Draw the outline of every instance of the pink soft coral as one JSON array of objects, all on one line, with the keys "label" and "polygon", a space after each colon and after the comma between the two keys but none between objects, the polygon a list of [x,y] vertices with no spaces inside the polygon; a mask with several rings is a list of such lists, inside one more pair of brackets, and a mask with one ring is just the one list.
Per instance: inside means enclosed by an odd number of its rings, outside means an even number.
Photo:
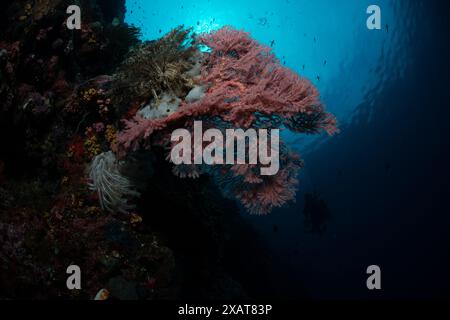
[{"label": "pink soft coral", "polygon": [[[294,132],[309,133],[316,133],[323,130],[331,134],[336,132],[336,119],[330,114],[326,113],[319,99],[319,93],[310,81],[300,77],[289,69],[282,66],[268,47],[252,39],[248,33],[225,27],[214,32],[198,37],[197,42],[210,48],[210,52],[203,55],[201,75],[197,81],[208,89],[201,100],[191,103],[183,102],[176,112],[165,118],[149,120],[136,116],[131,120],[125,120],[125,128],[118,136],[118,152],[120,156],[141,147],[143,141],[146,147],[157,144],[170,144],[170,135],[173,130],[181,127],[190,128],[194,119],[200,119],[222,129],[235,127],[242,128],[275,128],[286,127]],[[295,192],[297,184],[296,173],[299,165],[294,165],[295,161],[284,161],[284,166],[276,176],[267,178],[257,177],[251,167],[234,166],[231,171],[207,168],[202,171],[215,175],[218,181],[226,181],[226,189],[231,189],[241,201],[251,212],[264,213],[295,198]],[[286,150],[284,156],[291,155]]]}]

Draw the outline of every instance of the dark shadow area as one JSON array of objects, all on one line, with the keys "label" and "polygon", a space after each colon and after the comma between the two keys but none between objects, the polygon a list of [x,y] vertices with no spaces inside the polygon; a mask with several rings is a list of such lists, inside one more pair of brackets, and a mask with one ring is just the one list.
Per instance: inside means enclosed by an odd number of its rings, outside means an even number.
[{"label": "dark shadow area", "polygon": [[271,258],[263,241],[253,229],[239,214],[239,210],[234,201],[223,198],[219,189],[206,177],[195,179],[179,179],[171,173],[171,164],[161,157],[153,160],[154,174],[149,180],[139,208],[144,214],[144,222],[155,232],[161,235],[161,239],[173,250],[176,259],[182,298],[204,299],[268,298],[273,296],[273,281],[270,274]]}]

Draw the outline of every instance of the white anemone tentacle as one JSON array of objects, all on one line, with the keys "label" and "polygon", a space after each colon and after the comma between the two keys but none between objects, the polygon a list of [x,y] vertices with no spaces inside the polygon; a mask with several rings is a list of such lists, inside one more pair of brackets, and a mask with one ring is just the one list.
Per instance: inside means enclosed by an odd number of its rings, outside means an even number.
[{"label": "white anemone tentacle", "polygon": [[137,197],[141,194],[135,190],[133,185],[129,179],[121,174],[120,170],[121,164],[116,158],[113,152],[109,151],[97,155],[93,160],[88,169],[89,174],[89,183],[88,183],[90,190],[97,192],[102,209],[112,212],[116,212],[127,213],[135,207],[127,202],[132,198]]}]

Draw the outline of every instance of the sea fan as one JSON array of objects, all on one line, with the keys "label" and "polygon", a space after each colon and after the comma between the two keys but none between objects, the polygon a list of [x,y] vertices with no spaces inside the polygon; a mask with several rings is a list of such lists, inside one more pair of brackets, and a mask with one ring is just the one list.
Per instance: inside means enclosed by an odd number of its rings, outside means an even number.
[{"label": "sea fan", "polygon": [[133,185],[129,179],[121,174],[120,170],[121,164],[116,158],[112,151],[102,153],[95,157],[89,167],[89,188],[93,191],[97,192],[102,209],[112,212],[128,213],[134,207],[127,203],[130,198],[139,196],[139,192],[135,190]]},{"label": "sea fan", "polygon": [[[123,66],[133,81],[139,73],[140,81],[160,90],[153,100],[158,101],[164,92],[175,92],[174,87],[186,89],[189,83],[193,83],[189,91],[177,95],[182,101],[175,111],[163,117],[154,117],[152,112],[140,112],[133,118],[123,118],[124,128],[118,135],[116,153],[121,158],[142,148],[149,149],[153,146],[168,146],[173,129],[184,128],[192,133],[192,122],[202,120],[204,128],[208,127],[222,129],[275,129],[286,128],[296,133],[315,134],[324,131],[331,135],[338,132],[336,118],[326,111],[320,100],[319,92],[313,84],[293,71],[283,66],[273,53],[271,48],[252,39],[249,33],[225,27],[207,34],[193,36],[195,45],[209,48],[208,52],[200,53],[195,47],[189,51],[185,45],[179,49],[180,39],[186,39],[188,33],[178,29],[143,50],[132,55],[128,63]],[[280,171],[274,176],[259,176],[261,165],[247,166],[240,164],[233,167],[226,165],[204,166],[176,166],[173,172],[180,177],[197,177],[202,173],[212,175],[224,193],[238,199],[252,213],[264,214],[290,201],[295,200],[298,183],[297,174],[303,163],[286,148],[282,147],[280,158]],[[141,59],[150,60],[167,52],[171,53],[171,60],[184,62],[186,70],[189,66],[193,71],[196,58],[200,61],[199,73],[192,79],[176,86],[170,81],[171,77],[162,77],[154,72],[153,63],[142,63]],[[130,94],[125,97],[136,97],[136,102],[142,103],[141,95]],[[149,92],[144,98],[151,98]],[[168,41],[174,37],[178,41]],[[145,72],[148,68],[152,72]]]}]

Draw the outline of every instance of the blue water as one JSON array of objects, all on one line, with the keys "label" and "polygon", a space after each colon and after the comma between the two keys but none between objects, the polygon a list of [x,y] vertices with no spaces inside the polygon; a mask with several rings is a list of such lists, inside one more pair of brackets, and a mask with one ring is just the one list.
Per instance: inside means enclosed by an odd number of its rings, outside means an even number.
[{"label": "blue water", "polygon": [[[253,37],[268,45],[274,41],[273,49],[279,59],[287,66],[313,81],[322,93],[322,100],[329,110],[336,115],[342,124],[350,121],[357,107],[374,88],[381,88],[386,80],[377,69],[381,60],[385,60],[385,66],[395,66],[395,73],[389,74],[401,79],[408,64],[414,63],[408,51],[415,31],[411,21],[420,17],[411,17],[410,9],[397,1],[376,1],[382,9],[382,22],[383,30],[369,31],[366,26],[367,15],[366,10],[372,1],[351,0],[343,1],[337,5],[329,0],[294,0],[276,1],[272,0],[254,1],[222,1],[216,0],[184,1],[176,0],[136,1],[129,1],[126,22],[141,27],[143,40],[157,39],[178,25],[193,27],[195,33],[203,33],[229,25],[251,32]],[[287,135],[288,140],[296,142],[294,146],[303,151],[301,146],[305,144],[317,144],[317,139]]]},{"label": "blue water", "polygon": [[[157,39],[177,25],[193,26],[195,32],[206,32],[229,24],[249,31],[256,39],[269,45],[274,40],[273,50],[281,61],[316,84],[329,111],[337,115],[343,133],[333,138],[322,137],[307,138],[289,134],[285,136],[292,148],[301,152],[307,164],[301,176],[302,184],[296,204],[278,210],[266,217],[247,217],[261,233],[273,252],[273,272],[278,290],[275,294],[281,297],[341,298],[378,297],[432,297],[450,294],[449,255],[447,247],[449,221],[446,189],[448,185],[448,100],[447,22],[443,14],[448,11],[444,1],[377,0],[376,4],[382,8],[382,30],[367,30],[366,25],[366,8],[374,1],[358,0],[334,1],[329,0],[239,1],[198,0],[194,1],[155,0],[151,1],[128,1],[126,21],[142,28],[142,39]],[[318,191],[329,205],[332,215],[326,233],[322,236],[305,233],[303,226],[303,194]],[[365,286],[365,267],[378,263],[384,272],[383,291],[369,293]],[[272,232],[275,224],[279,232]]]}]

